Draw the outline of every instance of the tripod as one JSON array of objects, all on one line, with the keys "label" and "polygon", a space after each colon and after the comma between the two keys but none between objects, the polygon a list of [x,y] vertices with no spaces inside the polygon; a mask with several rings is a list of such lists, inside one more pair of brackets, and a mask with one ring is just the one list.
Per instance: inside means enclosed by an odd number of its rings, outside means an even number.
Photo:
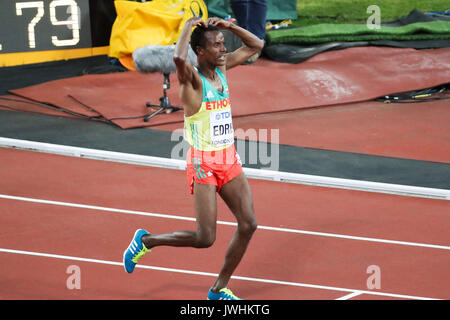
[{"label": "tripod", "polygon": [[167,96],[166,92],[170,87],[170,73],[164,73],[163,92],[163,96],[159,98],[160,102],[160,104],[154,104],[150,102],[147,102],[146,105],[148,107],[159,107],[159,109],[151,114],[150,114],[144,118],[144,122],[148,122],[151,118],[164,111],[168,114],[174,111],[177,111],[182,109],[181,107],[173,106],[172,106],[168,97]]}]

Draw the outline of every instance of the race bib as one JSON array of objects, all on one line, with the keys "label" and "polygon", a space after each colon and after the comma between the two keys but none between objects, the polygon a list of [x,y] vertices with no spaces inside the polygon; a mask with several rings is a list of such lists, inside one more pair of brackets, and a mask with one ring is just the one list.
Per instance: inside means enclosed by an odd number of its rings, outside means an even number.
[{"label": "race bib", "polygon": [[232,121],[231,109],[224,111],[210,112],[210,129],[211,145],[217,147],[227,145],[234,143],[234,133]]}]

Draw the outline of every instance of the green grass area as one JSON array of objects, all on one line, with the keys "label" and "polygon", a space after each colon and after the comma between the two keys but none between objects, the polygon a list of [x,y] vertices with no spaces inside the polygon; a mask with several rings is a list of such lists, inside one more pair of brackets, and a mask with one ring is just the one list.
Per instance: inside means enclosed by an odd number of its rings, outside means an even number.
[{"label": "green grass area", "polygon": [[367,12],[367,8],[371,5],[376,5],[381,8],[381,22],[390,22],[408,14],[415,9],[426,12],[429,11],[445,11],[450,9],[450,5],[448,0],[358,0],[297,0],[297,9],[299,18],[293,22],[292,26],[298,26],[311,25],[323,23],[364,23],[370,15]]},{"label": "green grass area", "polygon": [[318,24],[307,26],[300,28],[289,28],[272,31],[267,34],[267,40],[269,44],[284,43],[325,43],[334,42],[387,40],[399,41],[438,40],[449,39],[450,33],[450,23],[442,21],[427,22],[410,24],[403,26],[391,27],[383,26],[379,29],[374,30],[368,29],[365,24]]}]

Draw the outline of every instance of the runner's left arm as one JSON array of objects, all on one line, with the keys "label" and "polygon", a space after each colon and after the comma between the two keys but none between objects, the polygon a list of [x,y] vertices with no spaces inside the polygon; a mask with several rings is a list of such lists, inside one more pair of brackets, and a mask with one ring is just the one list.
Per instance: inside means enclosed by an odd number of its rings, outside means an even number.
[{"label": "runner's left arm", "polygon": [[219,18],[210,18],[205,22],[209,25],[214,25],[221,29],[228,29],[242,40],[243,46],[234,51],[229,53],[226,55],[227,59],[226,69],[230,69],[236,66],[241,64],[247,60],[252,56],[256,54],[262,50],[264,46],[264,41],[260,39],[256,36],[250,32],[229,21],[224,20]]}]

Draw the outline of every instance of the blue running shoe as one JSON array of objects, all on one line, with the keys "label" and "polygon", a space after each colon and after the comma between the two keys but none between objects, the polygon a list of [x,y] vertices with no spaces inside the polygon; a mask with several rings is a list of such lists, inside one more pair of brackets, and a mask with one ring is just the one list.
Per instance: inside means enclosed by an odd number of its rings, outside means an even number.
[{"label": "blue running shoe", "polygon": [[142,236],[150,233],[145,230],[141,229],[137,229],[135,233],[133,238],[128,248],[124,251],[123,258],[123,262],[125,270],[129,273],[133,272],[136,265],[141,257],[151,250],[147,249],[141,240]]},{"label": "blue running shoe", "polygon": [[230,289],[224,288],[217,293],[214,293],[210,288],[207,299],[210,300],[242,300],[233,294]]}]

